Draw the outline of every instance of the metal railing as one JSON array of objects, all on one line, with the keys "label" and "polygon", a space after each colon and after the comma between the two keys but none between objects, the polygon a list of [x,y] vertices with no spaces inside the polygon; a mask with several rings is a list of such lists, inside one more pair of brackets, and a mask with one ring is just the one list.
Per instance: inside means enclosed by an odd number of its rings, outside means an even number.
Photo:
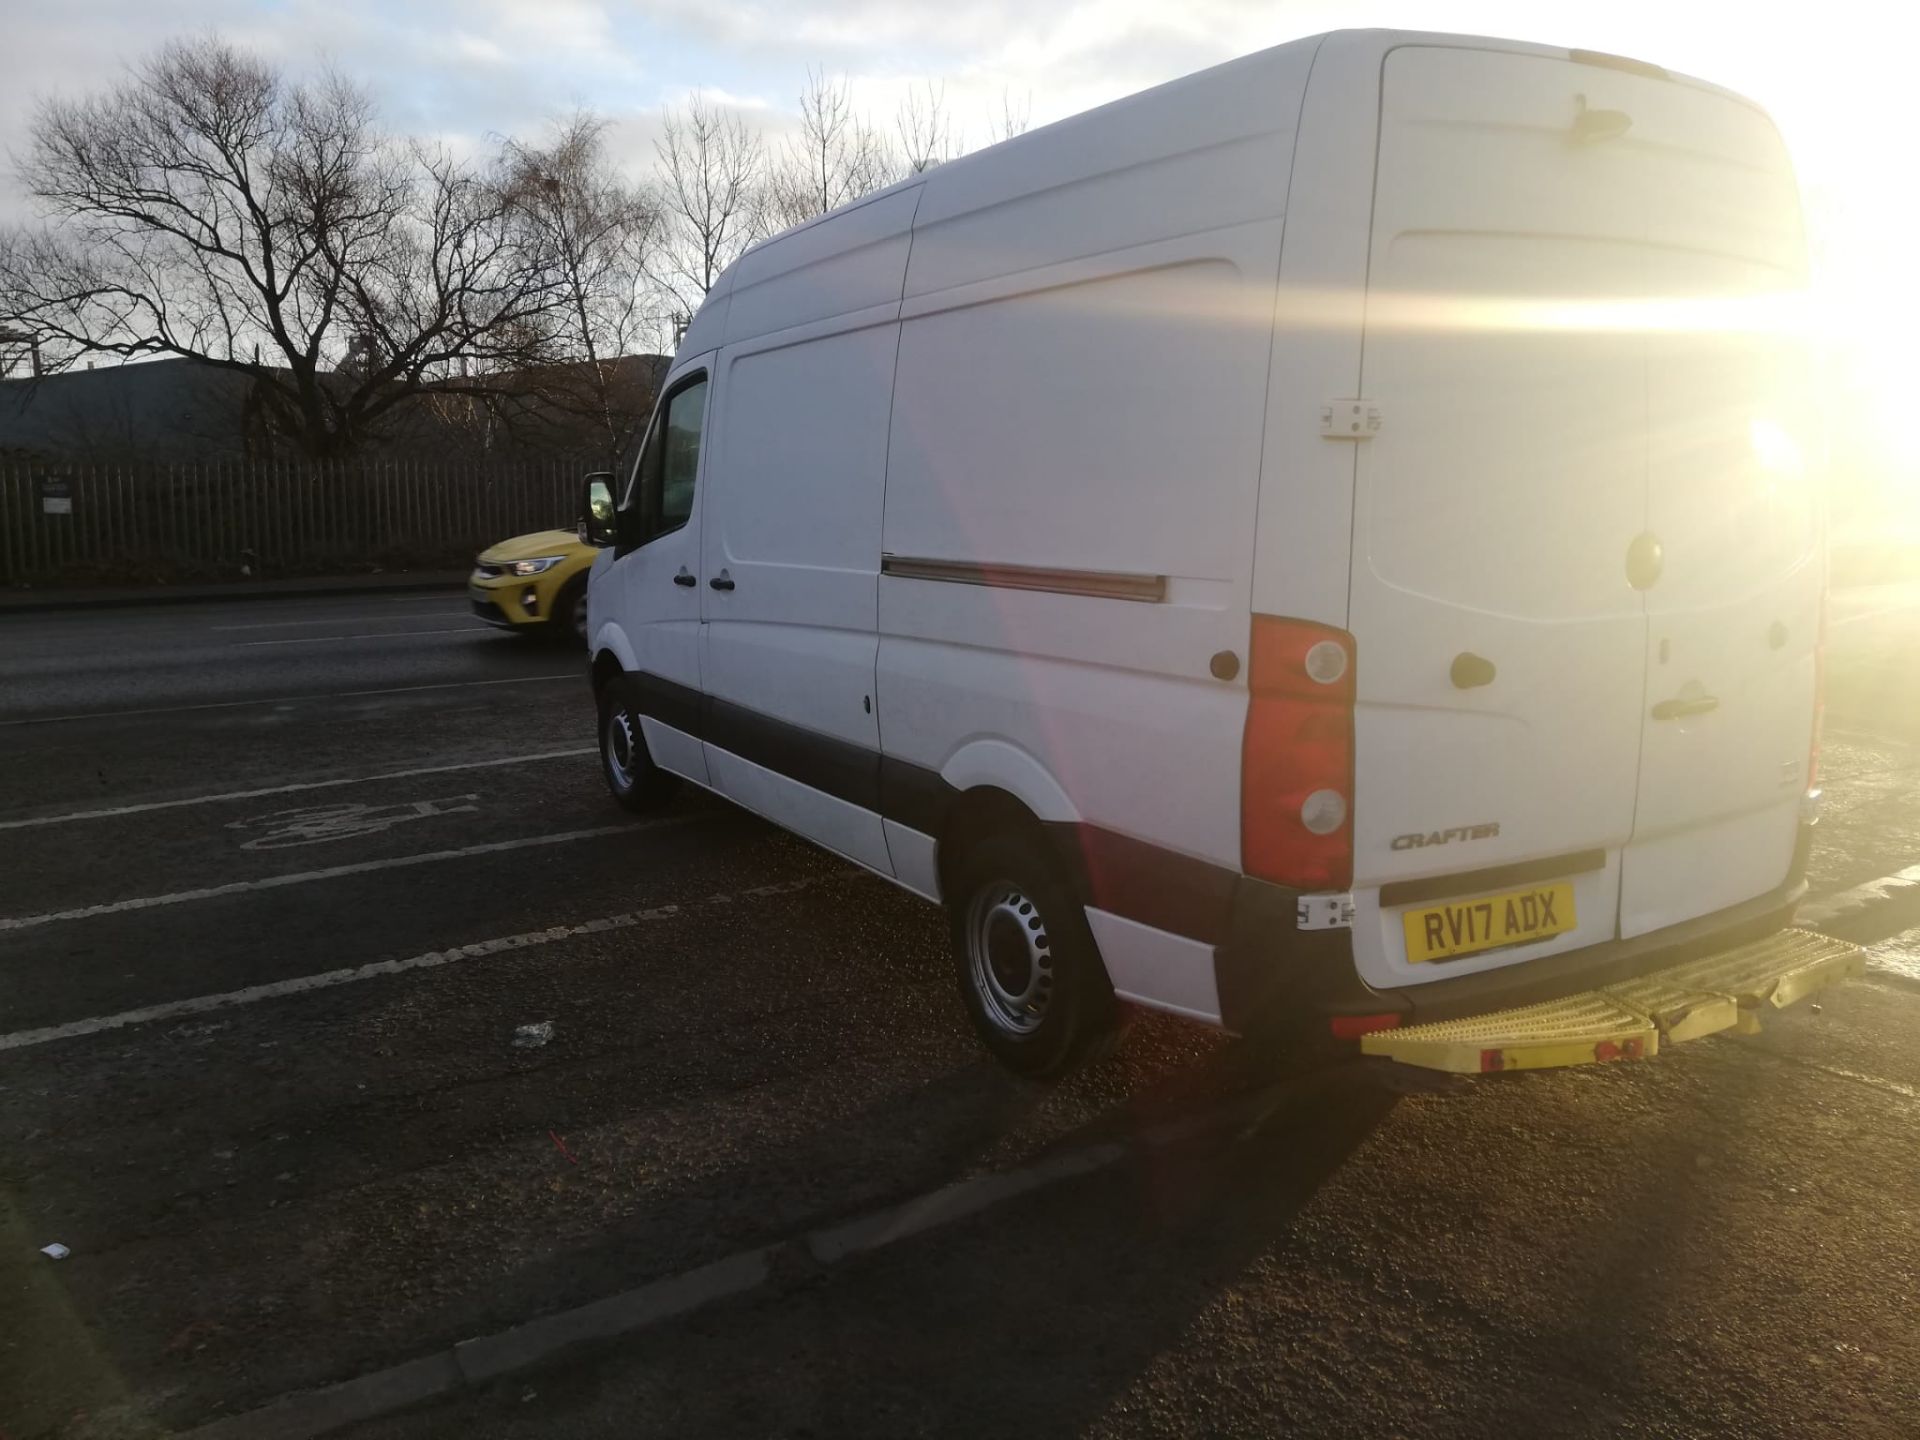
[{"label": "metal railing", "polygon": [[396,460],[321,462],[211,462],[196,464],[109,464],[0,461],[0,585],[167,582],[255,575],[349,573],[371,569],[465,564],[481,548],[518,533],[573,525],[579,506],[581,475],[597,467],[590,459],[556,459],[476,465]]}]

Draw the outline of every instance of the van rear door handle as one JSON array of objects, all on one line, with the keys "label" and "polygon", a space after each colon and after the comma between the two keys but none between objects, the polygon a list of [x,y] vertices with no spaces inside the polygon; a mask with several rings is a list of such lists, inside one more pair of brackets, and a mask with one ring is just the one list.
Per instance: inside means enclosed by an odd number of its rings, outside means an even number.
[{"label": "van rear door handle", "polygon": [[694,587],[697,583],[697,577],[684,567],[673,577],[674,584],[686,587]]},{"label": "van rear door handle", "polygon": [[1702,695],[1693,697],[1667,699],[1657,703],[1652,707],[1651,716],[1657,720],[1668,720],[1709,713],[1717,709],[1719,703],[1716,697]]}]

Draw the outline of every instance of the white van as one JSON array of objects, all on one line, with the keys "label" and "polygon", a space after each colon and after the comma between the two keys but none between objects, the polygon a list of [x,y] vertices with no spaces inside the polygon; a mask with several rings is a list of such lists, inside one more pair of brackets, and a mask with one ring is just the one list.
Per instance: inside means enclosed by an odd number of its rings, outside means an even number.
[{"label": "white van", "polygon": [[1564,995],[1787,924],[1801,894],[1814,759],[1824,572],[1813,374],[1792,320],[1805,269],[1797,187],[1775,126],[1749,101],[1635,60],[1503,41],[1378,31],[1332,33],[1254,54],[966,156],[758,245],[721,276],[685,335],[632,480],[590,498],[609,546],[592,572],[590,630],[607,780],[634,807],[689,779],[949,909],[961,991],[985,1043],[1022,1071],[1056,1072],[1100,1046],[1122,1000],[1242,1031],[1265,1013],[1300,1015],[1342,1036]]}]

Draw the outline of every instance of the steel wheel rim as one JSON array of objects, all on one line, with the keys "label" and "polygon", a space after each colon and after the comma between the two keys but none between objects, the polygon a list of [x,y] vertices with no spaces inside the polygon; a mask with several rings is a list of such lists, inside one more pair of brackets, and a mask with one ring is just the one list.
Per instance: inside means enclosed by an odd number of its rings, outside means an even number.
[{"label": "steel wheel rim", "polygon": [[1047,924],[1030,898],[1011,882],[995,881],[977,891],[967,911],[966,932],[969,979],[991,1024],[1011,1036],[1031,1035],[1044,1021],[1054,985],[1054,965]]},{"label": "steel wheel rim", "polygon": [[605,758],[609,776],[617,791],[624,793],[632,788],[638,739],[632,718],[626,710],[616,707],[609,710],[606,732]]}]

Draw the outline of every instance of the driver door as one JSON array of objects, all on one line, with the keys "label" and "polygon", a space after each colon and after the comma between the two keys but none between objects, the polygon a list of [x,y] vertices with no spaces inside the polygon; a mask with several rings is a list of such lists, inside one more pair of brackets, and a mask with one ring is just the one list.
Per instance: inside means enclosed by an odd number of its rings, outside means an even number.
[{"label": "driver door", "polygon": [[668,382],[619,513],[619,540],[612,575],[619,587],[628,640],[634,649],[635,669],[629,679],[648,749],[656,765],[706,786],[710,782],[699,732],[702,691],[700,664],[701,591],[697,574],[701,558],[701,499],[708,372],[704,357],[687,365]]}]

